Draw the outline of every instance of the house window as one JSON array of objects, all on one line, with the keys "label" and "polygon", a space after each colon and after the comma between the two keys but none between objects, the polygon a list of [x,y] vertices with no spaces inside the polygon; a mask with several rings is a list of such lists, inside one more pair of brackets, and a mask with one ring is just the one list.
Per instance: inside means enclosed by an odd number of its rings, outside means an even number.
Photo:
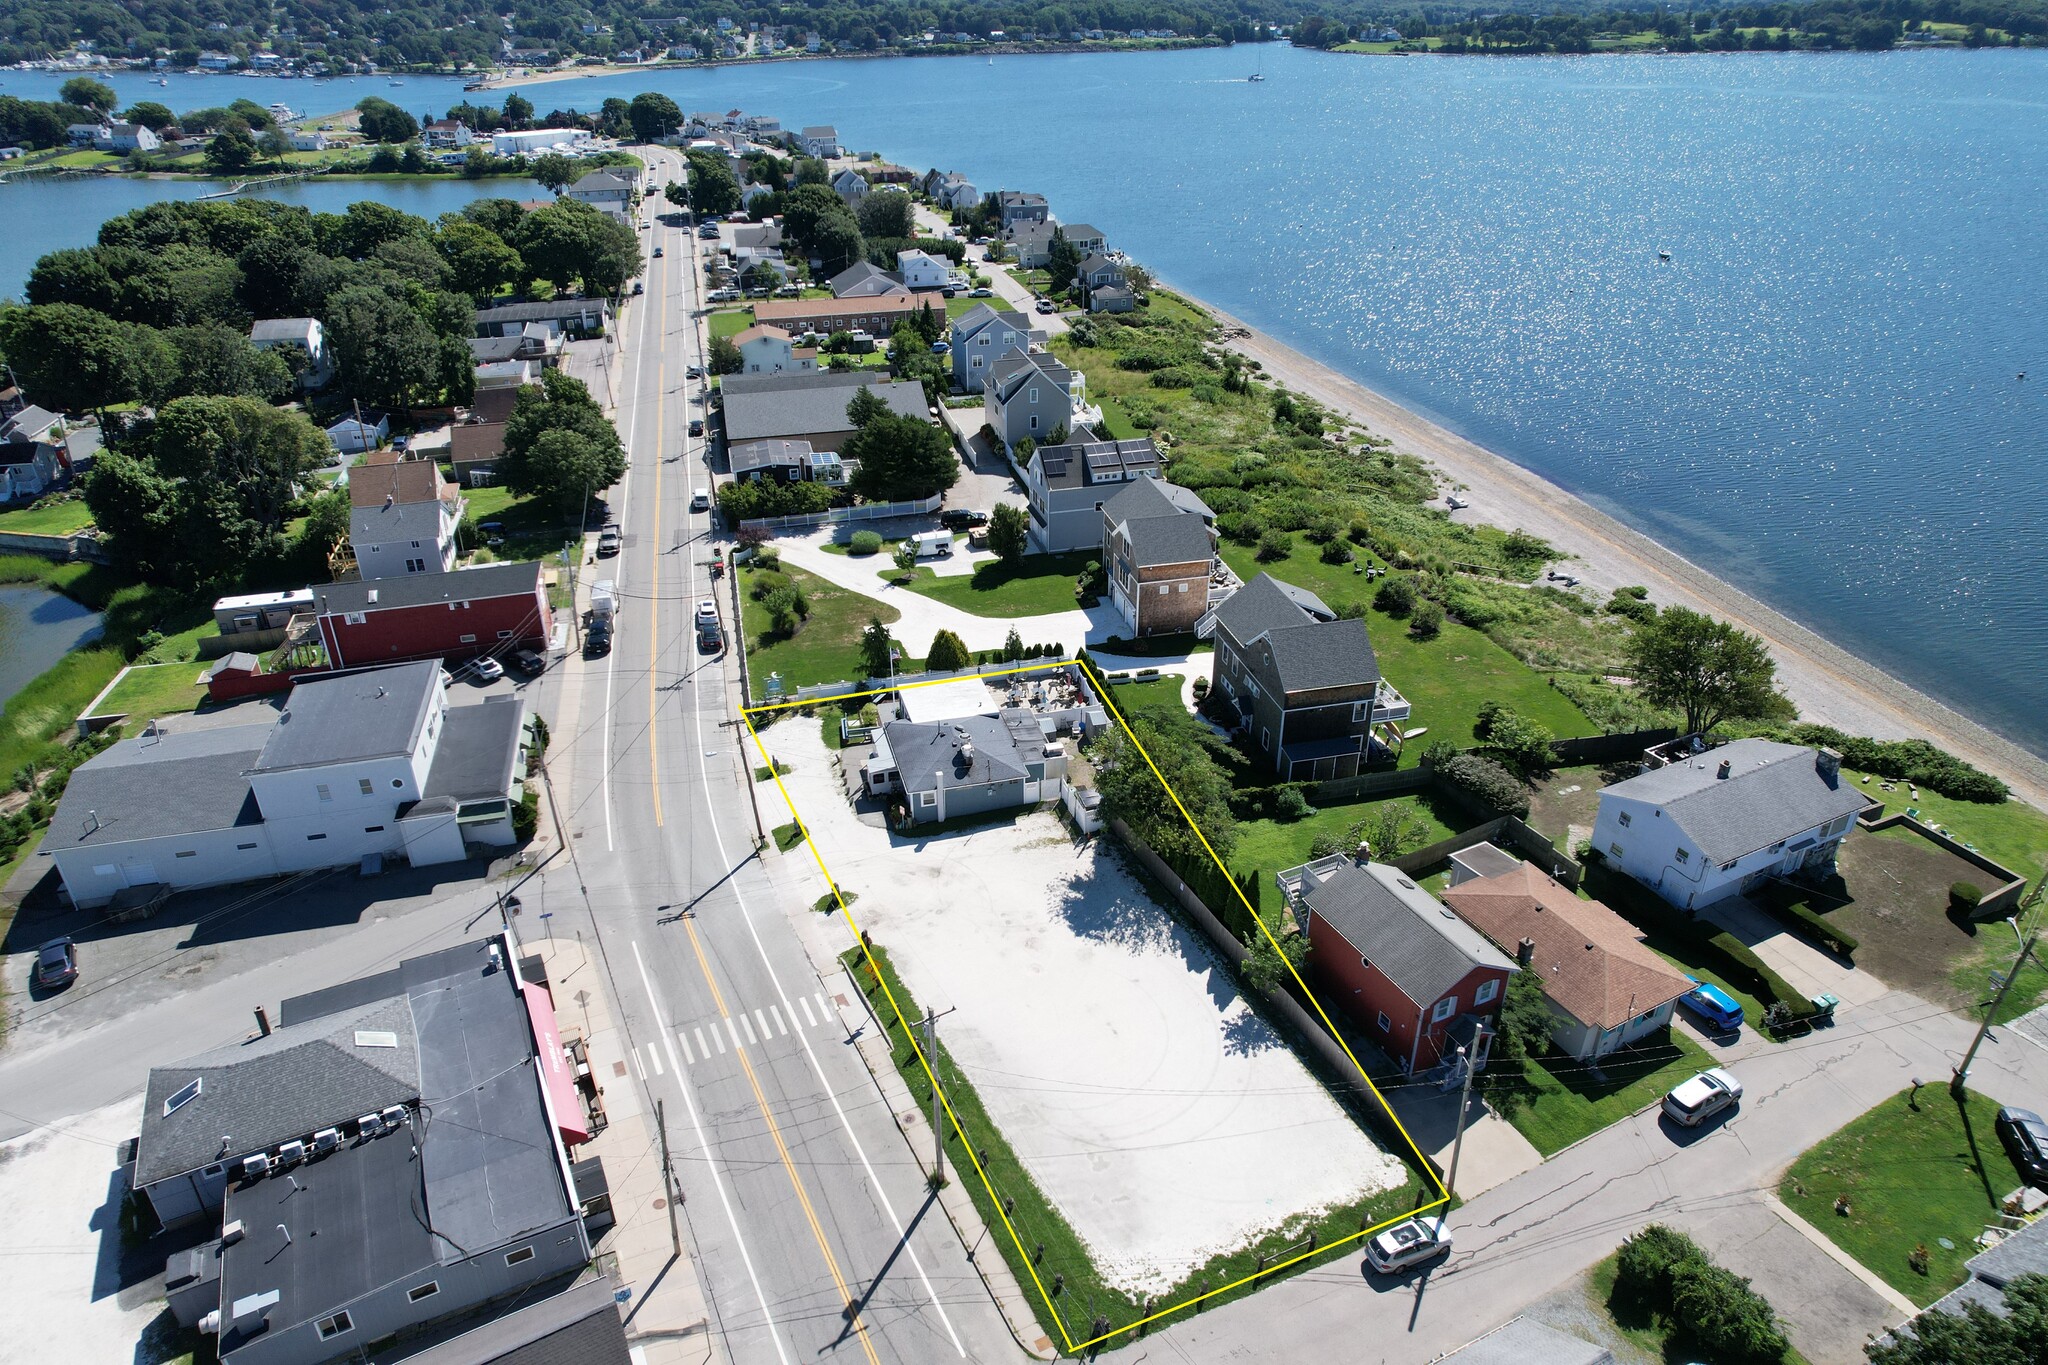
[{"label": "house window", "polygon": [[1178,586],[1178,591],[1183,594],[1187,593],[1189,590],[1189,585],[1185,582],[1181,582]]},{"label": "house window", "polygon": [[1039,391],[1035,386],[1028,391],[1028,402],[1035,404],[1040,401]]},{"label": "house window", "polygon": [[1618,822],[1621,827],[1625,828],[1629,827],[1632,822],[1632,818],[1630,814],[1624,811],[1618,814]]},{"label": "house window", "polygon": [[417,1303],[439,1294],[439,1287],[437,1282],[429,1282],[410,1289],[407,1295],[409,1302]]},{"label": "house window", "polygon": [[1352,707],[1351,718],[1353,722],[1361,722],[1367,719],[1368,703],[1362,701],[1353,703]]},{"label": "house window", "polygon": [[1686,848],[1680,847],[1675,850],[1675,858],[1677,863],[1681,865],[1689,863],[1690,857],[1690,852]]},{"label": "house window", "polygon": [[382,825],[365,827],[365,833],[370,834],[384,832],[386,827]]},{"label": "house window", "polygon": [[1618,842],[1610,843],[1609,850],[1610,855],[1618,859],[1623,857],[1623,847]]},{"label": "house window", "polygon": [[919,805],[927,808],[936,807],[936,794],[931,792],[923,792],[919,794]]},{"label": "house window", "polygon": [[190,850],[177,852],[174,856],[177,858],[189,858],[196,857],[196,851]]},{"label": "house window", "polygon": [[[404,784],[403,779],[395,778],[391,782],[392,788],[403,788]],[[430,730],[433,728],[430,724]]]},{"label": "house window", "polygon": [[317,1321],[316,1330],[321,1340],[327,1340],[354,1330],[352,1320],[348,1312],[344,1310]]},{"label": "house window", "polygon": [[1262,749],[1272,748],[1271,740],[1270,729],[1265,727],[1261,727],[1260,734],[1260,745]]},{"label": "house window", "polygon": [[[1038,429],[1038,416],[1034,413],[1030,418],[1030,429],[1034,431]],[[1035,393],[1034,398],[1035,401]]]},{"label": "house window", "polygon": [[1158,587],[1158,594],[1163,597],[1169,594],[1169,586],[1163,584]]},{"label": "house window", "polygon": [[316,784],[316,790],[320,801],[327,802],[332,800],[331,787],[327,784]]},{"label": "house window", "polygon": [[520,1264],[532,1260],[534,1256],[533,1247],[529,1245],[506,1254],[504,1259],[506,1265],[511,1266]]},{"label": "house window", "polygon": [[368,796],[373,794],[373,785],[371,780],[367,778],[359,778],[359,790],[362,796]]},{"label": "house window", "polygon": [[255,843],[241,843],[237,845],[238,851],[253,851],[259,846]]},{"label": "house window", "polygon": [[1432,1021],[1441,1022],[1447,1019],[1455,1012],[1457,1005],[1457,999],[1455,995],[1445,997],[1437,1002],[1432,1011]]},{"label": "house window", "polygon": [[1474,993],[1474,1006],[1490,1003],[1498,994],[1499,984],[1498,980],[1488,980],[1479,984]]},{"label": "house window", "polygon": [[1382,1011],[1377,1014],[1376,1024],[1382,1033],[1390,1033],[1392,1028],[1392,1022],[1388,1015]]},{"label": "house window", "polygon": [[501,630],[496,633],[496,637],[501,640],[511,639],[513,636],[513,632],[508,630]]},{"label": "house window", "polygon": [[411,548],[417,549],[421,548],[422,543],[417,540],[411,542]]},{"label": "house window", "polygon": [[459,637],[459,643],[466,644],[474,644],[477,637],[473,634],[464,634]]}]

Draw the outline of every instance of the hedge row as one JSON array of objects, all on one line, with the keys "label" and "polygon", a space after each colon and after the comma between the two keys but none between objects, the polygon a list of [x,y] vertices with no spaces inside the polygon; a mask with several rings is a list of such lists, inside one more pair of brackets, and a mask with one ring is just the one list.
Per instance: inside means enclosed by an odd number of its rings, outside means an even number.
[{"label": "hedge row", "polygon": [[[1705,936],[1703,942],[1724,958],[1723,973],[1745,990],[1768,1003],[1775,1002],[1785,1004],[1794,1017],[1806,1017],[1814,1013],[1811,999],[1798,991],[1767,965],[1745,944],[1728,931],[1718,930]],[[1699,934],[1699,922],[1693,921],[1690,933]]]},{"label": "hedge row", "polygon": [[1990,804],[2006,801],[2010,791],[2003,781],[1921,739],[1889,741],[1853,735],[1817,723],[1791,726],[1790,735],[1798,743],[1832,749],[1841,754],[1844,764],[1857,770],[1908,781],[1954,799]]},{"label": "hedge row", "polygon": [[[1608,870],[1600,874],[1600,884],[1593,887],[1596,897],[1643,928],[1658,930],[1693,941],[1721,960],[1715,964],[1730,981],[1767,1004],[1783,1003],[1796,1018],[1813,1014],[1812,1002],[1783,979],[1738,938],[1672,906],[1618,872]],[[1588,869],[1604,861],[1595,850],[1588,858]]]}]

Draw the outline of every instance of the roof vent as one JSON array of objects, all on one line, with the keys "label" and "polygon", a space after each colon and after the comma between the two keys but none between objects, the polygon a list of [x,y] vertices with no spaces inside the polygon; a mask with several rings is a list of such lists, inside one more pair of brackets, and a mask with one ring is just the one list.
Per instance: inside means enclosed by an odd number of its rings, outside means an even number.
[{"label": "roof vent", "polygon": [[1717,776],[1720,779],[1726,779],[1730,777],[1731,773],[1731,764],[1729,760],[1723,759],[1719,765]]}]

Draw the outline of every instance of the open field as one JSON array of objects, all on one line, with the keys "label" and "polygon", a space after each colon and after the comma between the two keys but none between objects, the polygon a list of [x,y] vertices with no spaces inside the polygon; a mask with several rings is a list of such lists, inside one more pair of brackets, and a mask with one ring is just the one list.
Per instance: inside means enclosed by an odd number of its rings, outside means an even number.
[{"label": "open field", "polygon": [[[1801,1155],[1778,1186],[1781,1199],[1844,1251],[1916,1303],[1925,1306],[1963,1282],[1966,1260],[1978,1250],[1973,1240],[1997,1213],[1996,1201],[2020,1183],[1992,1128],[1999,1101],[1974,1091],[1959,1105],[1939,1083],[1886,1099]],[[1917,1272],[1908,1261],[1919,1247],[1926,1251],[1926,1272]]]},{"label": "open field", "polygon": [[[1076,578],[1097,555],[1084,551],[1066,554],[1026,556],[1014,569],[994,559],[977,566],[971,574],[939,576],[927,566],[914,568],[907,586],[913,591],[974,615],[998,618],[1022,618],[1075,609],[1074,589]],[[901,576],[892,566],[879,575],[892,580]]]},{"label": "open field", "polygon": [[901,615],[895,608],[837,586],[795,567],[785,567],[779,571],[805,594],[810,613],[791,637],[772,637],[767,609],[749,591],[761,571],[748,568],[740,569],[744,640],[743,645],[749,652],[750,678],[757,697],[764,696],[770,672],[779,673],[788,688],[860,677],[859,638],[870,617],[879,617],[886,625]]}]

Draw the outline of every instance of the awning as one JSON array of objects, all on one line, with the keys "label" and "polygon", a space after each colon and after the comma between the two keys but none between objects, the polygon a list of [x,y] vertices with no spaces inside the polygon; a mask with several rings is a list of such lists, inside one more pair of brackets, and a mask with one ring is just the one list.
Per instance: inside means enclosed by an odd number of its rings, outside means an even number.
[{"label": "awning", "polygon": [[559,1131],[565,1142],[581,1143],[591,1136],[574,1075],[560,1039],[551,995],[545,986],[522,981],[521,990],[532,1025],[542,1071]]}]

